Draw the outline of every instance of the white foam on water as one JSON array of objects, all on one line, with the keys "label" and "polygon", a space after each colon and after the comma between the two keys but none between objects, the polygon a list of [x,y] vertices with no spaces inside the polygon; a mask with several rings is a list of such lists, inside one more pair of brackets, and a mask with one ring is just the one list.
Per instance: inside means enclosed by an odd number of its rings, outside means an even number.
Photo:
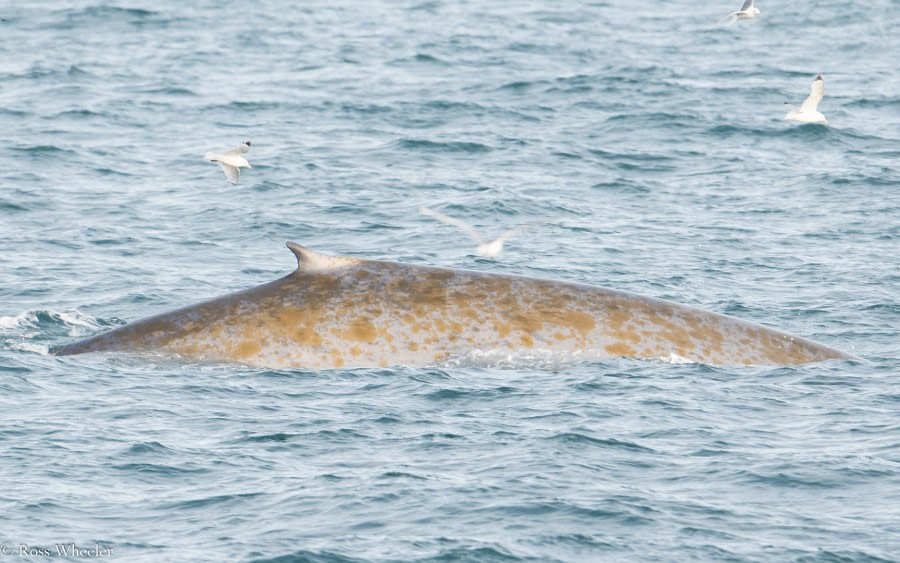
[{"label": "white foam on water", "polygon": [[0,317],[0,330],[13,332],[15,329],[36,324],[37,318],[35,312],[27,311],[15,316],[6,316]]},{"label": "white foam on water", "polygon": [[41,318],[44,314],[52,320],[53,325],[60,325],[67,329],[66,334],[73,337],[86,335],[102,326],[95,317],[82,313],[76,310],[59,312],[50,310],[46,311],[36,310],[23,312],[15,316],[6,316],[0,317],[0,332],[12,334],[28,338],[32,338],[46,331],[47,327],[41,327]]},{"label": "white foam on water", "polygon": [[26,340],[19,341],[10,343],[9,347],[10,349],[31,352],[46,356],[50,356],[50,345],[37,343]]},{"label": "white foam on water", "polygon": [[607,356],[588,351],[560,351],[544,349],[527,349],[509,350],[493,349],[487,350],[475,349],[464,355],[450,358],[437,365],[444,367],[469,367],[502,368],[535,369],[555,370],[567,368],[577,364],[606,358]]},{"label": "white foam on water", "polygon": [[671,353],[667,356],[660,356],[654,359],[660,363],[664,363],[677,365],[686,364],[692,364],[696,362],[681,356],[675,353]]},{"label": "white foam on water", "polygon": [[[521,369],[529,369],[556,370],[569,368],[578,364],[607,360],[611,359],[608,354],[593,350],[562,351],[543,349],[520,349],[516,350],[500,349],[485,350],[481,349],[475,349],[461,356],[452,357],[438,364],[442,367],[514,368]],[[643,358],[644,361],[676,365],[692,364],[697,363],[674,352],[664,356]]]},{"label": "white foam on water", "polygon": [[64,312],[57,313],[53,312],[47,312],[53,318],[57,318],[73,328],[78,327],[84,327],[93,329],[98,328],[101,326],[95,317],[82,313],[76,309],[72,313]]}]

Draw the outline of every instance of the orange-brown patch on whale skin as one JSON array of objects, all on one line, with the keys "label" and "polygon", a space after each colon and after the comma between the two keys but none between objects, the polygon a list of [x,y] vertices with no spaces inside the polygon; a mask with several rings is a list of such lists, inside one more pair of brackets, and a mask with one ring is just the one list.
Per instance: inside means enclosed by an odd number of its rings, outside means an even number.
[{"label": "orange-brown patch on whale skin", "polygon": [[604,346],[604,350],[611,356],[617,356],[636,357],[636,351],[630,346],[621,342],[618,342]]},{"label": "orange-brown patch on whale skin", "polygon": [[349,323],[348,329],[341,331],[341,336],[347,340],[357,342],[372,343],[377,337],[377,332],[375,327],[368,319],[355,319]]},{"label": "orange-brown patch on whale skin", "polygon": [[566,309],[562,310],[556,310],[547,312],[544,316],[544,321],[559,327],[566,328],[576,331],[585,337],[596,327],[596,320],[594,316],[579,310],[573,309]]},{"label": "orange-brown patch on whale skin", "polygon": [[541,329],[543,325],[543,316],[540,312],[530,311],[520,311],[512,315],[510,319],[510,325],[514,330],[521,331],[528,333],[532,333]]},{"label": "orange-brown patch on whale skin", "polygon": [[387,327],[381,326],[383,327],[378,328],[377,332],[379,337],[383,338],[386,342],[390,344],[394,341],[394,336]]},{"label": "orange-brown patch on whale skin", "polygon": [[235,354],[238,359],[245,360],[250,357],[259,354],[261,348],[258,342],[248,340],[244,340],[237,345],[235,352]]},{"label": "orange-brown patch on whale skin", "polygon": [[508,337],[512,330],[512,328],[509,324],[503,323],[499,321],[494,321],[494,326],[497,333],[500,338],[504,338]]}]

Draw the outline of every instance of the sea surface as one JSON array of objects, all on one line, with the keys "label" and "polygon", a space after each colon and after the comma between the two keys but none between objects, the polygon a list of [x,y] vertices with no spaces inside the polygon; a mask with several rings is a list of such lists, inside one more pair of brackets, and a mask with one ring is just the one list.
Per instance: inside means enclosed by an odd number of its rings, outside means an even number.
[{"label": "sea surface", "polygon": [[[221,2],[39,0],[0,4],[0,270],[0,560],[420,562],[484,561],[897,561],[900,556],[900,21],[898,0],[759,2],[760,18],[706,31],[741,2],[671,0],[546,1],[454,0]],[[286,240],[332,254],[567,280],[638,292],[740,317],[820,341],[863,358],[792,367],[718,367],[614,358],[590,363],[520,354],[426,367],[278,371],[119,354],[54,357],[48,349],[140,318],[276,279],[296,267]],[[532,222],[495,260],[477,257],[466,233],[417,213],[423,205],[469,222],[489,236]],[[784,122],[785,101],[799,107],[819,73],[824,76],[827,126]],[[203,153],[231,149],[246,139],[253,143],[239,186],[232,186]]]}]

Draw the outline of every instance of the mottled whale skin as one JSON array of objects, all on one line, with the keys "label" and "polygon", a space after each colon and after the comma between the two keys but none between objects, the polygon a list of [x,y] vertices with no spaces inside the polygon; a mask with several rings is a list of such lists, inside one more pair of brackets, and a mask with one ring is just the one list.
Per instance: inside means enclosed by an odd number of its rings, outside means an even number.
[{"label": "mottled whale skin", "polygon": [[105,351],[164,353],[202,362],[232,362],[261,367],[337,368],[399,365],[420,366],[437,364],[477,352],[543,351],[576,353],[579,359],[596,359],[619,356],[648,359],[677,357],[710,365],[790,365],[841,358],[857,358],[828,346],[736,318],[650,297],[588,285],[515,276],[322,255],[294,243],[287,243],[298,259],[298,269],[280,280],[134,322],[55,350],[56,356]]}]

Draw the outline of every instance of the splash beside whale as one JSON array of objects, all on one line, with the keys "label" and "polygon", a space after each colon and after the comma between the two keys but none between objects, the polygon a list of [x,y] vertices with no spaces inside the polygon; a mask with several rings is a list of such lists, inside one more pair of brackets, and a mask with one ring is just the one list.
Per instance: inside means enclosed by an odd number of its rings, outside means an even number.
[{"label": "splash beside whale", "polygon": [[231,362],[262,367],[336,368],[398,365],[419,366],[437,364],[477,352],[529,350],[572,353],[585,360],[621,356],[648,359],[677,357],[712,365],[792,365],[854,356],[813,341],[736,318],[656,298],[582,284],[507,275],[322,255],[294,243],[287,243],[299,262],[296,271],[279,280],[134,322],[54,350],[56,356],[95,352],[163,353],[201,362]]}]

